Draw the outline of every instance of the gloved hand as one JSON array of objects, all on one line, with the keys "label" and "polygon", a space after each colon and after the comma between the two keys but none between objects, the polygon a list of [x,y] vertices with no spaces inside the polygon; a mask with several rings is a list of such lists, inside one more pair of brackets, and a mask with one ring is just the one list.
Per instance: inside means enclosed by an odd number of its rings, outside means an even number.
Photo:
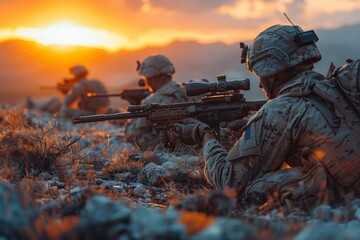
[{"label": "gloved hand", "polygon": [[240,130],[245,127],[248,121],[248,119],[242,118],[244,119],[240,119],[232,121],[228,123],[228,127],[229,129],[234,131],[236,130]]},{"label": "gloved hand", "polygon": [[237,120],[236,120],[229,122],[227,126],[231,131],[234,137],[236,137],[236,139],[240,138],[249,119],[245,118]]},{"label": "gloved hand", "polygon": [[192,118],[187,118],[182,121],[182,122],[174,124],[174,130],[178,137],[182,139],[183,143],[190,145],[199,144],[201,144],[204,136],[206,132],[209,132],[215,135],[216,135],[216,131],[215,131],[208,125],[207,124]]}]

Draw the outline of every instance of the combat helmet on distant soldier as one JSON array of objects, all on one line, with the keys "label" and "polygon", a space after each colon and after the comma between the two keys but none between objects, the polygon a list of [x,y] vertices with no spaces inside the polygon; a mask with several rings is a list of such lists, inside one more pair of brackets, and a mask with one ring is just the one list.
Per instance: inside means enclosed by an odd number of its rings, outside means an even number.
[{"label": "combat helmet on distant soldier", "polygon": [[78,79],[85,78],[88,74],[89,73],[87,69],[82,65],[76,65],[72,67],[69,70],[72,75]]},{"label": "combat helmet on distant soldier", "polygon": [[172,63],[168,58],[163,55],[153,55],[148,57],[141,63],[141,64],[139,68],[139,73],[147,78],[150,78],[161,75],[161,74],[172,75],[175,73],[175,69]]}]

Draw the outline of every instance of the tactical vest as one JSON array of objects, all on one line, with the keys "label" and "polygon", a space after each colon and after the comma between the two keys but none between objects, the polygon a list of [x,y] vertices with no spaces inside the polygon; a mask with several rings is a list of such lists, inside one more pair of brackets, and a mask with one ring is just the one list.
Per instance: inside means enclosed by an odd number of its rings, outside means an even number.
[{"label": "tactical vest", "polygon": [[[335,139],[341,139],[340,147],[329,146],[325,149],[323,149],[326,153],[326,157],[321,162],[327,170],[328,174],[339,184],[345,188],[349,188],[354,186],[360,190],[360,115],[347,96],[342,91],[335,78],[321,80],[315,79],[311,78],[303,78],[301,84],[294,87],[280,96],[284,96],[303,97],[315,106],[322,114],[330,126],[337,126]],[[336,114],[328,107],[323,107],[326,103],[332,106]],[[337,116],[335,120],[333,116]]]}]

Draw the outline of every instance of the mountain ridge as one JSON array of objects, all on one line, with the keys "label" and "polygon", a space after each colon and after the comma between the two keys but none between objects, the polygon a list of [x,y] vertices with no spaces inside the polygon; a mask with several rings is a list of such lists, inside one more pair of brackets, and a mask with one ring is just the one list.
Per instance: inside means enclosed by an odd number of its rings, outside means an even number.
[{"label": "mountain ridge", "polygon": [[[264,97],[258,87],[258,81],[252,73],[248,73],[244,65],[240,65],[240,51],[238,43],[228,44],[221,43],[201,44],[194,41],[175,41],[166,46],[160,47],[155,46],[137,50],[126,50],[110,53],[103,50],[83,47],[77,47],[76,54],[70,51],[74,46],[63,47],[55,46],[42,46],[36,43],[18,40],[12,40],[0,44],[0,83],[3,87],[0,93],[0,101],[16,103],[23,99],[28,95],[44,98],[60,94],[53,92],[42,92],[38,90],[41,85],[55,85],[58,80],[69,75],[68,68],[75,64],[83,64],[90,70],[90,77],[101,79],[112,93],[122,87],[135,87],[139,77],[136,71],[136,60],[142,61],[146,56],[157,53],[166,55],[174,64],[176,71],[174,78],[180,82],[184,82],[191,79],[206,78],[215,82],[217,74],[226,74],[228,79],[249,77],[252,81],[252,91],[246,94],[252,97]],[[345,62],[347,58],[360,58],[360,49],[356,46],[360,39],[360,24],[328,30],[324,29],[316,30],[320,40],[317,44],[323,56],[323,60],[316,65],[316,70],[325,73],[331,62],[338,66]]]}]

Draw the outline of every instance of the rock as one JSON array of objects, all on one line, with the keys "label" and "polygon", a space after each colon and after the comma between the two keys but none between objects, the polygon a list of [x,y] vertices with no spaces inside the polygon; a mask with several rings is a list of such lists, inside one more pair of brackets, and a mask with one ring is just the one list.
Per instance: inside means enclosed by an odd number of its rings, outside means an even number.
[{"label": "rock", "polygon": [[147,199],[152,200],[150,199],[154,196],[152,194],[146,193],[145,195],[144,193],[144,198]]},{"label": "rock", "polygon": [[59,201],[51,200],[48,203],[44,204],[40,207],[40,213],[44,213],[45,212],[51,215],[59,214],[61,209],[61,203]]},{"label": "rock", "polygon": [[120,181],[124,181],[129,177],[131,176],[131,172],[125,172],[121,173],[116,173],[114,177],[116,181],[117,180]]},{"label": "rock", "polygon": [[135,209],[137,206],[136,202],[135,202],[131,199],[128,197],[124,197],[120,199],[120,203],[121,202],[126,206],[131,209]]},{"label": "rock", "polygon": [[357,208],[355,212],[355,217],[358,219],[356,220],[360,220],[360,207],[358,208]]},{"label": "rock", "polygon": [[339,223],[344,222],[346,217],[346,213],[345,213],[344,209],[338,208],[334,208],[336,209],[332,209],[331,212],[332,217],[333,221]]},{"label": "rock", "polygon": [[112,180],[101,180],[102,184],[100,184],[106,188],[104,189],[110,190],[114,189],[118,191],[119,192],[125,192],[127,187],[127,186],[124,182],[120,181]]},{"label": "rock", "polygon": [[343,238],[344,239],[352,240],[359,239],[360,233],[360,221],[356,220],[353,220],[349,222],[346,227]]},{"label": "rock", "polygon": [[52,180],[52,175],[49,173],[45,171],[43,173],[42,171],[39,175],[39,178],[44,181],[48,180]]},{"label": "rock", "polygon": [[199,159],[199,157],[198,156],[188,155],[182,155],[180,156],[173,156],[171,159],[171,161],[176,163],[184,169],[192,169],[195,167],[193,166],[198,166],[198,165],[203,163],[203,160]]},{"label": "rock", "polygon": [[272,227],[274,234],[273,238],[276,239],[282,239],[287,231],[289,230],[289,225],[281,221],[277,221],[272,223]]},{"label": "rock", "polygon": [[0,235],[7,239],[30,239],[31,232],[28,232],[35,228],[33,225],[38,214],[34,206],[31,204],[30,199],[27,201],[26,197],[9,186],[5,184],[0,184]]},{"label": "rock", "polygon": [[89,147],[89,145],[93,144],[92,143],[92,141],[90,139],[86,138],[82,138],[77,142],[79,146],[83,149]]},{"label": "rock", "polygon": [[154,185],[158,185],[163,183],[163,180],[165,180],[169,178],[170,177],[170,173],[165,168],[154,163],[148,163],[142,170],[139,174],[138,179],[140,183]]},{"label": "rock", "polygon": [[[88,200],[84,208],[80,214],[81,219],[79,225],[73,230],[77,235],[79,239],[119,239],[120,236],[124,235],[128,235],[129,224],[130,220],[131,212],[125,205],[120,202],[113,201],[109,198],[100,195],[96,195]],[[69,233],[70,235],[74,233]]]},{"label": "rock", "polygon": [[177,209],[181,209],[189,211],[195,211],[205,213],[209,215],[222,216],[227,215],[232,211],[236,210],[236,200],[226,195],[220,191],[213,191],[215,192],[210,192],[204,195],[203,194],[195,195],[190,195],[183,199],[176,206]]},{"label": "rock", "polygon": [[360,199],[358,198],[354,199],[351,201],[351,206],[354,211],[356,211],[359,207],[360,209]]},{"label": "rock", "polygon": [[328,205],[320,205],[313,210],[312,215],[314,218],[319,219],[325,221],[329,221],[331,220],[332,212],[332,208]]},{"label": "rock", "polygon": [[189,238],[191,240],[213,239],[222,240],[228,240],[247,239],[251,240],[252,239],[256,239],[256,234],[255,229],[246,223],[240,220],[233,220],[226,218],[221,217],[216,220],[216,222],[200,233]]},{"label": "rock", "polygon": [[353,220],[347,223],[347,228],[356,228],[360,229],[360,221],[358,220]]},{"label": "rock", "polygon": [[338,227],[338,225],[332,222],[331,223],[313,224],[306,228],[298,234],[296,235],[294,239],[297,240],[313,240],[324,239],[331,240],[344,239],[343,236],[343,231],[342,229]]},{"label": "rock", "polygon": [[175,177],[179,175],[180,173],[180,169],[179,165],[173,162],[169,161],[166,162],[160,165],[169,172],[170,172],[173,177]]},{"label": "rock", "polygon": [[130,227],[130,231],[131,239],[169,239],[180,240],[185,239],[185,227],[177,221],[179,216],[177,212],[171,209],[167,210],[164,214],[160,212],[140,206],[134,211],[134,212],[131,216]]},{"label": "rock", "polygon": [[144,198],[145,193],[146,195],[147,189],[144,185],[139,184],[133,191],[134,196],[141,198]]},{"label": "rock", "polygon": [[308,226],[313,225],[319,225],[324,224],[324,221],[320,220],[321,219],[317,219],[311,218],[313,219],[308,219],[310,220],[306,221],[307,225],[310,225]]}]

